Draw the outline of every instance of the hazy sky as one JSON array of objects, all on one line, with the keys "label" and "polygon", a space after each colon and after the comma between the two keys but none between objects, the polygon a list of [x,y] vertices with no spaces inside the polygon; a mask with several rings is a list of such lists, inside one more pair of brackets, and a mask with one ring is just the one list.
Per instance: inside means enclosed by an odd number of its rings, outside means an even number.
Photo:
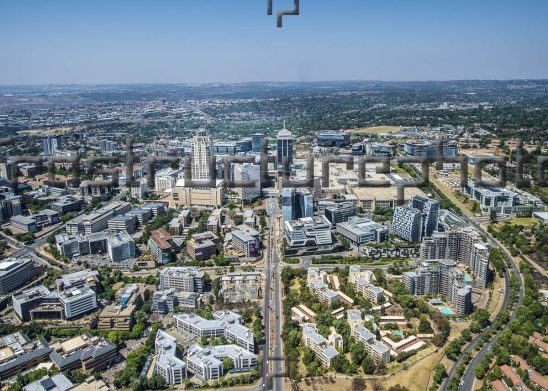
[{"label": "hazy sky", "polygon": [[[275,16],[266,16],[266,0],[0,0],[0,84],[205,82],[349,80],[434,80],[469,79],[548,78],[548,0],[301,0],[301,16],[284,17],[284,27],[277,30]],[[274,8],[291,8],[293,0],[274,0]]]}]

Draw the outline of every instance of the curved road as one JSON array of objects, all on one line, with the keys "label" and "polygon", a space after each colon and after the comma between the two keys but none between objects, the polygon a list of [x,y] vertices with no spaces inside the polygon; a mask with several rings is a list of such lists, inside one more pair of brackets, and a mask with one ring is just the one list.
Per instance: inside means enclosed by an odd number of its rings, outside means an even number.
[{"label": "curved road", "polygon": [[[502,329],[493,336],[480,350],[467,366],[462,379],[459,385],[459,390],[472,390],[475,379],[474,369],[489,351],[499,336],[509,325],[505,325]],[[481,226],[472,220],[464,216],[465,219],[487,238],[493,247],[496,247],[505,253],[510,261],[510,265],[514,274],[520,279],[520,287],[516,304],[509,320],[515,320],[518,310],[522,303],[524,292],[524,283],[523,278],[519,270],[510,253],[490,236]],[[502,305],[499,311],[507,310],[510,293],[510,272],[507,267],[504,275],[505,281],[505,292]],[[490,326],[483,332],[474,337],[472,341],[466,346],[466,352],[471,353],[484,335],[491,332],[494,327]],[[440,389],[446,390],[450,381],[455,375],[457,366],[463,361],[461,356],[458,361],[453,364],[448,372],[448,376],[442,384]]]}]

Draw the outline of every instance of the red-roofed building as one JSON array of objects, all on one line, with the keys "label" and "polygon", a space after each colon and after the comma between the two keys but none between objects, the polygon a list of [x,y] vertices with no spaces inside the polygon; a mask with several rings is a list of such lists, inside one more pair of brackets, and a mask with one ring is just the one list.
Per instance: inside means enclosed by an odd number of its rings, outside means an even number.
[{"label": "red-roofed building", "polygon": [[544,352],[548,352],[548,344],[544,343],[544,338],[540,333],[536,332],[532,335],[534,336],[529,337],[529,343],[535,344],[536,345]]},{"label": "red-roofed building", "polygon": [[527,362],[521,357],[517,355],[512,355],[511,358],[514,363],[518,364],[520,369],[524,371],[528,371],[529,370],[529,366]]},{"label": "red-roofed building", "polygon": [[518,386],[522,384],[523,383],[521,379],[511,367],[507,365],[503,365],[500,367],[503,373],[507,378],[511,380],[514,386]]},{"label": "red-roofed building", "polygon": [[491,386],[493,387],[495,391],[507,391],[510,389],[500,380],[496,380],[492,382],[491,381]]},{"label": "red-roofed building", "polygon": [[542,388],[546,390],[548,390],[548,380],[536,372],[534,371],[530,371],[529,374],[529,379],[534,383]]}]

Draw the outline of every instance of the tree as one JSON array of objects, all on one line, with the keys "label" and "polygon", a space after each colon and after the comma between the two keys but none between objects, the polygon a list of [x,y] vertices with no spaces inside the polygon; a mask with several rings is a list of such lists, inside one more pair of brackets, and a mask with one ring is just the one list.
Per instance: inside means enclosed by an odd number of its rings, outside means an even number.
[{"label": "tree", "polygon": [[440,384],[442,381],[447,375],[446,369],[444,365],[440,363],[438,364],[437,364],[435,368],[434,381],[438,384]]},{"label": "tree", "polygon": [[498,222],[498,218],[496,210],[494,208],[492,209],[491,209],[489,221],[491,222],[489,223],[496,224]]},{"label": "tree", "polygon": [[227,373],[234,369],[234,362],[231,358],[227,357],[223,359],[223,368],[225,373]]},{"label": "tree", "polygon": [[366,389],[366,384],[364,379],[360,377],[356,377],[352,379],[352,391],[361,391]]},{"label": "tree", "polygon": [[373,360],[370,356],[367,356],[363,359],[362,364],[362,368],[364,372],[364,373],[369,375],[374,373],[376,368],[375,362]]}]

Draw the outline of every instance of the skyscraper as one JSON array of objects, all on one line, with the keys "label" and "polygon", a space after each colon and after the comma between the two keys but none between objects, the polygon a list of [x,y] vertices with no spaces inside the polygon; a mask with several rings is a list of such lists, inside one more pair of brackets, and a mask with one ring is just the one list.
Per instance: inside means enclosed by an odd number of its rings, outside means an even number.
[{"label": "skyscraper", "polygon": [[262,152],[261,151],[262,145],[265,139],[265,135],[261,133],[257,133],[252,135],[252,151],[258,153]]},{"label": "skyscraper", "polygon": [[277,138],[277,165],[278,173],[282,175],[284,168],[284,158],[287,158],[289,165],[289,171],[293,163],[294,146],[293,145],[294,142],[292,133],[287,129],[285,127],[285,122],[284,124],[284,128],[278,133]]},{"label": "skyscraper", "polygon": [[413,242],[420,243],[422,238],[423,226],[423,220],[421,211],[415,208],[408,206],[395,207],[392,223],[392,229],[394,234],[408,241]]},{"label": "skyscraper", "polygon": [[299,189],[296,193],[296,197],[295,201],[296,205],[296,210],[295,215],[296,219],[306,217],[312,217],[313,213],[313,197],[310,191],[306,189]]},{"label": "skyscraper", "polygon": [[296,216],[295,205],[295,193],[296,193],[294,188],[285,188],[282,192],[282,216],[284,222],[289,221],[295,220]]},{"label": "skyscraper", "polygon": [[420,210],[423,214],[423,228],[422,237],[427,236],[431,236],[433,232],[437,230],[438,221],[439,213],[439,202],[433,199],[422,196],[417,196],[412,197],[409,201],[409,206],[416,209]]},{"label": "skyscraper", "polygon": [[44,156],[50,156],[54,155],[56,151],[62,149],[62,145],[61,138],[60,136],[47,136],[42,139]]},{"label": "skyscraper", "polygon": [[212,142],[210,137],[205,130],[199,130],[192,139],[192,160],[191,167],[192,179],[197,180],[210,180],[210,166]]},{"label": "skyscraper", "polygon": [[243,183],[248,182],[253,182],[255,186],[251,187],[237,187],[236,190],[244,203],[253,201],[259,198],[261,194],[260,179],[260,166],[248,163],[238,164],[234,165],[234,178],[235,182],[239,182]]}]

